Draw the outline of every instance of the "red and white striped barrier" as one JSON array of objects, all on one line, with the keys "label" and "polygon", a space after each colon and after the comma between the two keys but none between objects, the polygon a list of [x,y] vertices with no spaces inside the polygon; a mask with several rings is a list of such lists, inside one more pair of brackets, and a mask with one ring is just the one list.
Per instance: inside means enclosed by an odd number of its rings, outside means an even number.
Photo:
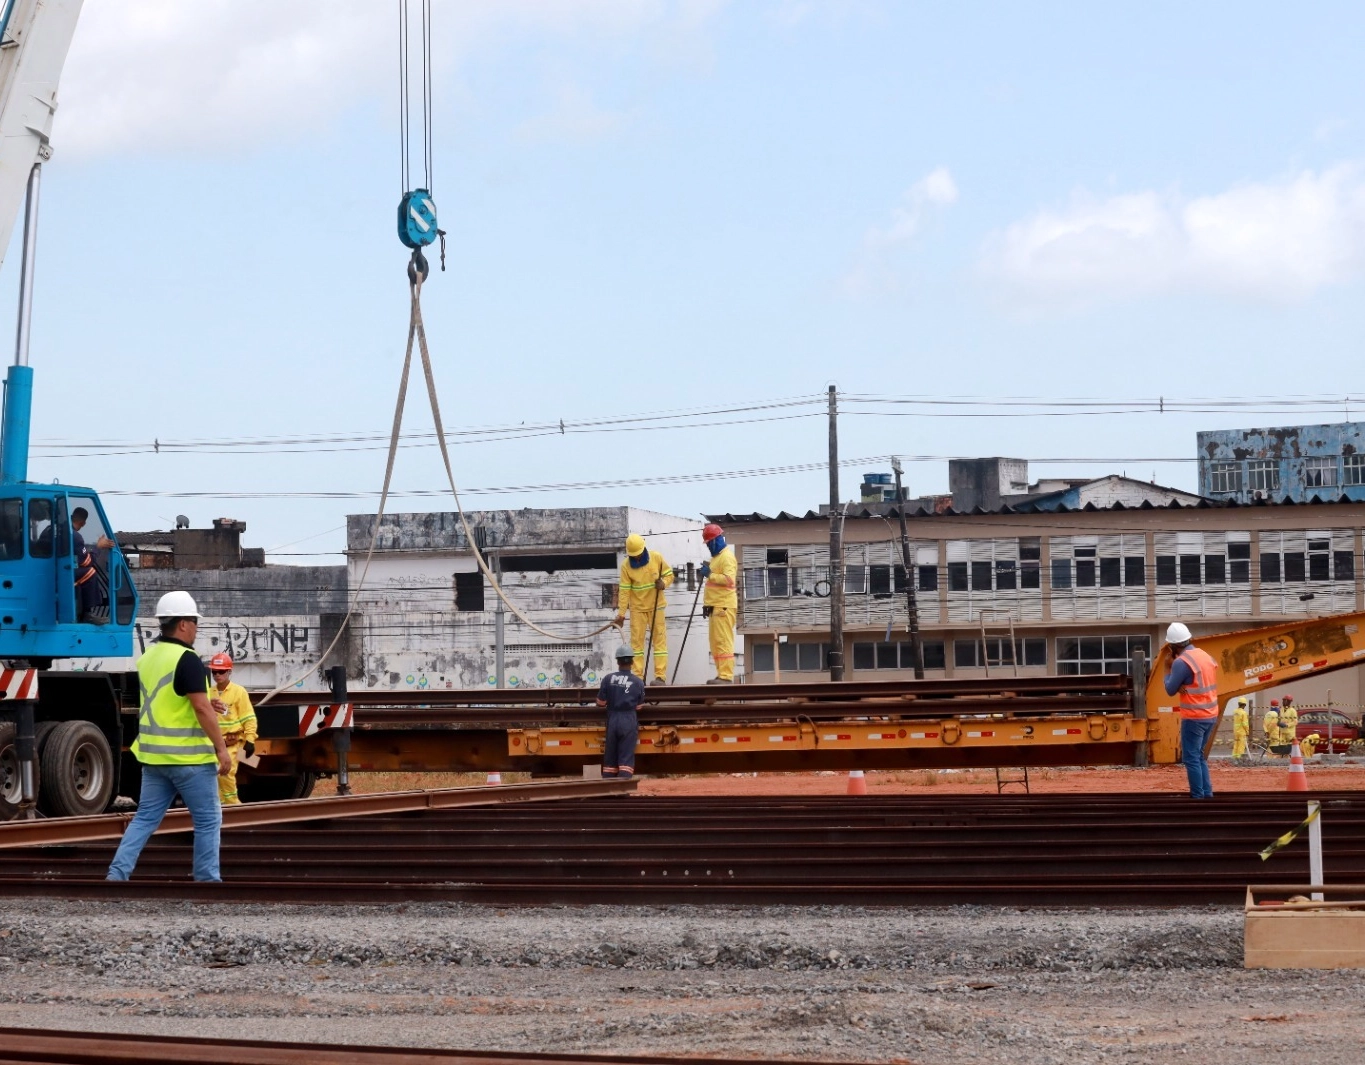
[{"label": "red and white striped barrier", "polygon": [[0,670],[0,699],[7,701],[20,700],[38,700],[38,671],[34,669],[6,669]]},{"label": "red and white striped barrier", "polygon": [[325,729],[352,728],[354,715],[352,704],[322,704],[299,707],[299,737],[305,737],[315,734]]}]

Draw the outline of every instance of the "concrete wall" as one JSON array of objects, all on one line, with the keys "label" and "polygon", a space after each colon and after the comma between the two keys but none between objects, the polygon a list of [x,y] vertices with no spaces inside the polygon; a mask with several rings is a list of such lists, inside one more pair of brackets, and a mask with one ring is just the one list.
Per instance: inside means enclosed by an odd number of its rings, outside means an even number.
[{"label": "concrete wall", "polygon": [[[531,556],[542,560],[544,568],[504,569],[501,585],[510,602],[548,632],[579,637],[566,641],[547,638],[519,621],[509,610],[504,613],[504,665],[507,687],[591,686],[614,667],[613,653],[621,637],[615,628],[589,636],[615,616],[614,598],[627,534],[644,534],[651,551],[662,553],[678,575],[678,582],[665,597],[669,645],[678,683],[697,682],[706,679],[706,639],[701,618],[694,623],[684,655],[679,654],[694,596],[686,588],[687,563],[699,564],[707,554],[699,536],[702,521],[630,508],[585,508],[577,509],[470,512],[470,526],[485,529],[489,553],[499,554],[508,568]],[[495,639],[497,598],[489,581],[483,580],[483,610],[456,610],[456,575],[478,572],[457,514],[403,514],[386,516],[379,529],[376,552],[357,599],[365,619],[359,627],[359,657],[366,686],[373,688],[462,688],[491,686],[496,673]],[[371,516],[348,517],[351,586],[358,588],[374,525]],[[555,564],[555,555],[606,555],[593,567]]]}]

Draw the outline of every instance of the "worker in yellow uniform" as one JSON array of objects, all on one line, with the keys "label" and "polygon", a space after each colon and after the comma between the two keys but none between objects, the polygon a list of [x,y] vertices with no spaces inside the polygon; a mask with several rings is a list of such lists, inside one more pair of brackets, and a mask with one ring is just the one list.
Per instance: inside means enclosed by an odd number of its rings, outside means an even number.
[{"label": "worker in yellow uniform", "polygon": [[1271,699],[1269,708],[1263,716],[1263,729],[1266,743],[1268,748],[1279,744],[1279,699]]},{"label": "worker in yellow uniform", "polygon": [[709,644],[717,675],[707,683],[732,683],[734,678],[734,653],[737,610],[738,563],[733,549],[727,545],[722,529],[718,524],[708,523],[703,530],[703,539],[712,557],[700,567],[700,573],[706,581],[702,612],[709,620]]},{"label": "worker in yellow uniform", "polygon": [[1248,744],[1250,733],[1250,720],[1247,701],[1245,697],[1240,697],[1235,700],[1232,716],[1233,728],[1233,738],[1232,757],[1236,760],[1245,760],[1248,754]]},{"label": "worker in yellow uniform", "polygon": [[1286,694],[1283,698],[1282,706],[1279,717],[1280,745],[1291,745],[1295,742],[1297,730],[1298,713],[1293,704],[1293,696]]},{"label": "worker in yellow uniform", "polygon": [[1313,757],[1319,744],[1325,743],[1324,739],[1320,734],[1315,732],[1302,740],[1300,745],[1302,754],[1305,759]]},{"label": "worker in yellow uniform", "polygon": [[222,805],[240,804],[236,778],[239,758],[253,756],[257,737],[257,719],[248,693],[242,686],[230,681],[234,662],[227,653],[217,653],[210,659],[209,669],[218,699],[225,707],[220,712],[219,727],[232,760],[231,770],[218,778],[219,795]]},{"label": "worker in yellow uniform", "polygon": [[643,678],[645,671],[646,645],[652,641],[654,684],[666,683],[668,657],[664,590],[674,583],[674,573],[660,553],[649,551],[643,537],[637,534],[630,534],[625,541],[626,559],[620,566],[617,626],[622,625],[628,611],[630,616],[630,644],[634,652],[634,674]]}]

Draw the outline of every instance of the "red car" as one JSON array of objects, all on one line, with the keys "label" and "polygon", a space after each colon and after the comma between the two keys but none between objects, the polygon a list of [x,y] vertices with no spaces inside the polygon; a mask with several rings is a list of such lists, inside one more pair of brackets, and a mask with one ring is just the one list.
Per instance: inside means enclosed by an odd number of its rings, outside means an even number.
[{"label": "red car", "polygon": [[1328,753],[1328,732],[1330,720],[1332,753],[1346,753],[1354,741],[1361,739],[1361,723],[1338,710],[1313,709],[1300,711],[1296,728],[1296,738],[1301,742],[1310,735],[1317,734],[1323,739],[1317,750],[1323,753]]}]

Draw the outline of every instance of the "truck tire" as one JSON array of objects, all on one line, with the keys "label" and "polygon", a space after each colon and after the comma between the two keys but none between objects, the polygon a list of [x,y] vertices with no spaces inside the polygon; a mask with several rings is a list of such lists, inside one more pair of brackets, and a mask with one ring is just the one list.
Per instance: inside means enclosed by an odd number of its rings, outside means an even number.
[{"label": "truck tire", "polygon": [[53,816],[87,816],[104,812],[111,799],[114,779],[112,751],[102,731],[92,723],[84,721],[59,722],[47,737],[40,756],[41,770],[40,792],[42,805]]},{"label": "truck tire", "polygon": [[[22,781],[16,743],[16,728],[12,722],[0,722],[0,821],[12,820],[18,813],[22,799]],[[35,771],[39,777],[38,784],[41,789],[41,765],[35,765]]]}]

